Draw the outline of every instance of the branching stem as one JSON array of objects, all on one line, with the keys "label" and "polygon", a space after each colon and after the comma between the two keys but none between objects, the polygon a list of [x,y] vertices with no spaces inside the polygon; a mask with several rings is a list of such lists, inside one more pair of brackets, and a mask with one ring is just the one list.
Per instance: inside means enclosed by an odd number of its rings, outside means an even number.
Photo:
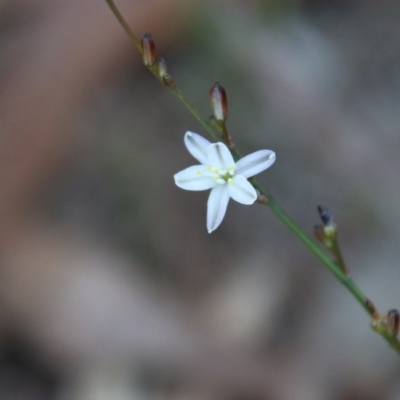
[{"label": "branching stem", "polygon": [[[362,291],[349,276],[346,275],[342,268],[333,262],[305,232],[294,222],[273,197],[272,195],[267,192],[254,177],[251,181],[253,185],[263,197],[265,201],[258,201],[262,204],[267,206],[287,227],[290,231],[294,233],[305,246],[314,254],[347,289],[364,309],[372,319],[374,314],[370,306],[370,301]],[[151,67],[147,67],[162,84],[175,95],[194,117],[215,140],[220,141],[222,136],[230,148],[235,160],[242,158],[236,147],[231,144],[229,136],[225,128],[218,124],[213,124],[198,111],[196,107],[192,104],[178,87],[174,81],[170,84],[166,84],[160,76],[157,64]],[[133,32],[115,4],[113,0],[106,0],[111,10],[127,35],[141,54],[143,53],[141,42]],[[394,350],[400,353],[400,341],[388,332],[380,333]],[[343,259],[340,254],[340,260],[344,263]]]}]

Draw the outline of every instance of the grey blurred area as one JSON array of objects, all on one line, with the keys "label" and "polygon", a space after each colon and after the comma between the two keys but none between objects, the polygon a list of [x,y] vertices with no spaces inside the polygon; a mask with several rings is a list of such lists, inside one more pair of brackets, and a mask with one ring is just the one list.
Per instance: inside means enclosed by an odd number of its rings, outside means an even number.
[{"label": "grey blurred area", "polygon": [[[399,357],[369,327],[369,318],[335,279],[266,208],[256,205],[249,207],[231,203],[221,227],[209,236],[206,230],[206,193],[185,192],[174,186],[172,175],[194,162],[182,144],[186,129],[207,136],[202,127],[143,66],[139,55],[103,1],[0,0],[0,400],[251,399],[286,400],[395,400],[400,398]],[[213,82],[220,81],[228,91],[230,133],[244,155],[265,147],[277,152],[277,163],[259,178],[307,233],[318,221],[316,206],[322,203],[332,211],[339,226],[339,240],[353,278],[382,312],[399,307],[400,161],[400,4],[393,0],[369,1],[271,0],[267,1],[119,0],[115,1],[137,36],[150,31],[174,79],[204,115],[211,115],[208,92]]]}]

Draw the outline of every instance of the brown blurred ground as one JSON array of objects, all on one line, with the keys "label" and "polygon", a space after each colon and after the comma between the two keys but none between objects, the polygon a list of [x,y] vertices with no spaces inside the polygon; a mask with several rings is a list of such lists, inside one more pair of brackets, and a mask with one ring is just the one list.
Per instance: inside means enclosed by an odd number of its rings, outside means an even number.
[{"label": "brown blurred ground", "polygon": [[[192,398],[333,399],[398,399],[398,357],[368,328],[369,320],[344,290],[266,209],[231,204],[222,226],[210,236],[205,232],[206,193],[183,192],[173,186],[172,175],[192,162],[182,144],[183,133],[189,129],[204,134],[196,121],[141,66],[140,58],[104,2],[27,2],[0,2],[0,54],[1,123],[0,146],[0,399],[13,399]],[[263,147],[277,151],[278,162],[260,178],[307,232],[317,220],[315,206],[322,203],[335,211],[345,254],[354,278],[383,311],[398,306],[398,282],[399,160],[400,50],[399,6],[395,1],[369,2],[206,2],[162,0],[117,2],[136,34],[151,32],[175,79],[205,114],[209,113],[207,90],[216,79],[223,82],[229,93],[231,133],[245,154]]]}]

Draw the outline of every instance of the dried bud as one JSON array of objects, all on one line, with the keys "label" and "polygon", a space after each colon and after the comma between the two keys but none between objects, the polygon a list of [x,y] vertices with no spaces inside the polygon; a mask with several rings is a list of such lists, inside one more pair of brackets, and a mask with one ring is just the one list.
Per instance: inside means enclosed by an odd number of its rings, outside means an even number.
[{"label": "dried bud", "polygon": [[211,87],[210,92],[211,103],[215,119],[218,121],[225,121],[228,116],[228,108],[227,95],[225,90],[223,86],[219,82],[215,82],[213,86]]},{"label": "dried bud", "polygon": [[400,315],[399,311],[395,309],[392,309],[388,311],[388,324],[390,331],[394,337],[397,337],[399,332],[400,324]]},{"label": "dried bud", "polygon": [[321,220],[324,225],[324,226],[335,223],[333,221],[333,216],[329,209],[328,209],[325,207],[321,206],[317,206],[318,210]]},{"label": "dried bud", "polygon": [[144,64],[148,67],[151,67],[155,65],[156,61],[156,56],[155,45],[152,37],[150,33],[145,33],[141,40],[142,50],[143,51],[142,55]]},{"label": "dried bud", "polygon": [[162,57],[159,57],[158,60],[158,67],[159,75],[165,85],[170,87],[174,85],[174,82],[172,78],[167,71],[167,65],[165,61]]},{"label": "dried bud", "polygon": [[335,237],[337,233],[337,228],[333,218],[333,215],[330,210],[325,207],[321,206],[317,206],[320,218],[324,226],[323,227],[324,236],[331,238]]}]

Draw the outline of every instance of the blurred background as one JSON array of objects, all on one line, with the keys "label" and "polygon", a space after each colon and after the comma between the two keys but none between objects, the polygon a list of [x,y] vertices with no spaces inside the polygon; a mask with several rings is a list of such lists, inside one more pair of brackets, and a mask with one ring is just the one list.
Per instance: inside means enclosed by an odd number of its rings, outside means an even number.
[{"label": "blurred background", "polygon": [[[179,190],[173,183],[173,174],[194,163],[182,142],[186,129],[207,135],[177,100],[151,76],[104,1],[0,0],[0,399],[5,400],[199,399],[341,400],[400,399],[399,358],[369,327],[370,320],[345,290],[275,217],[262,206],[245,207],[232,201],[221,227],[211,235],[206,232],[206,192],[196,193]],[[342,249],[354,279],[382,312],[399,307],[400,167],[400,2],[393,0],[260,0],[242,1],[148,0],[117,0],[117,4],[137,36],[150,31],[175,80],[204,115],[211,115],[208,90],[218,80],[227,88],[230,111],[227,127],[244,155],[264,147],[277,152],[277,163],[259,178],[301,227],[311,234],[318,220],[316,207],[319,203],[331,209],[339,226]]]}]

